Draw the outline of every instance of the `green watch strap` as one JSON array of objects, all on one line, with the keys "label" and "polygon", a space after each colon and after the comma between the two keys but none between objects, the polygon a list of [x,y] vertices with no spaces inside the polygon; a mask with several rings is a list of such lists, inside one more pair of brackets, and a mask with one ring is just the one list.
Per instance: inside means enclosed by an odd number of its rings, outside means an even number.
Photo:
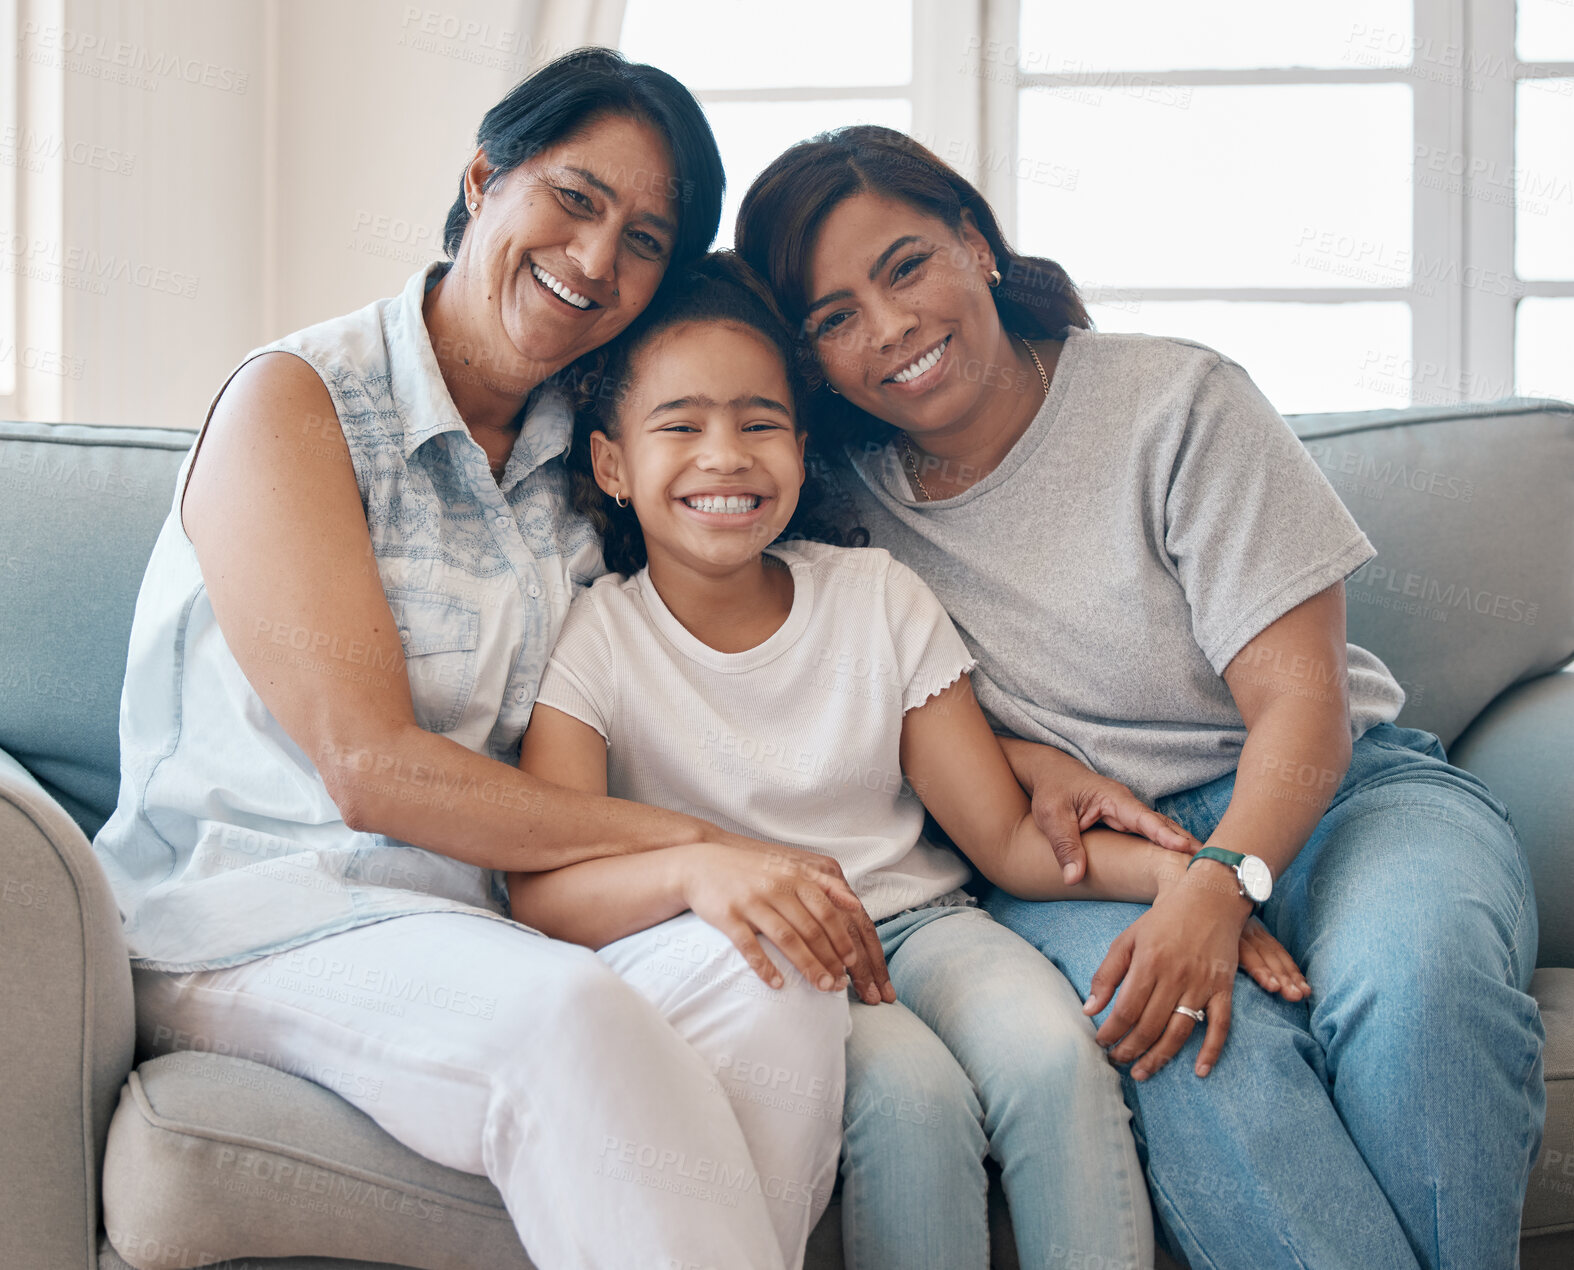
[{"label": "green watch strap", "polygon": [[1198,860],[1207,859],[1221,863],[1233,869],[1237,869],[1245,857],[1243,853],[1232,852],[1221,848],[1208,846],[1201,849],[1194,854],[1188,868]]}]

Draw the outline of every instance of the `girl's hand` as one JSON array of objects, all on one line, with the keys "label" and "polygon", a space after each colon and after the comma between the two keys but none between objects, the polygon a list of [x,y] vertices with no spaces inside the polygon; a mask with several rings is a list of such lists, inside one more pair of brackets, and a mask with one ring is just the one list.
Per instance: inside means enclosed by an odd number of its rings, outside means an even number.
[{"label": "girl's hand", "polygon": [[1121,783],[1095,773],[1078,760],[1053,747],[1002,736],[1000,743],[1019,782],[1031,798],[1034,820],[1050,843],[1068,885],[1075,885],[1085,877],[1087,856],[1080,833],[1100,823],[1116,830],[1144,837],[1162,848],[1192,856],[1202,845],[1178,823],[1152,810]]},{"label": "girl's hand", "polygon": [[1255,917],[1246,923],[1239,941],[1239,965],[1265,992],[1281,994],[1288,1001],[1299,1001],[1311,995],[1310,985],[1287,950]]},{"label": "girl's hand", "polygon": [[839,864],[829,857],[725,834],[722,841],[698,843],[687,849],[683,888],[690,909],[729,938],[763,981],[773,988],[782,987],[783,977],[759,944],[757,934],[769,938],[810,983],[825,991],[846,990],[848,970],[862,999],[871,1004],[896,1000],[873,923],[846,881]]},{"label": "girl's hand", "polygon": [[1095,1037],[1117,1063],[1132,1063],[1132,1077],[1143,1081],[1164,1066],[1185,1045],[1197,1023],[1175,1009],[1179,1005],[1205,1011],[1207,1033],[1195,1067],[1196,1075],[1205,1077],[1217,1061],[1227,1038],[1231,1014],[1231,998],[1243,929],[1250,911],[1250,902],[1203,877],[1176,884],[1162,892],[1151,908],[1119,935],[1094,977],[1084,1012],[1094,1016],[1107,1005],[1119,987],[1119,997]]}]

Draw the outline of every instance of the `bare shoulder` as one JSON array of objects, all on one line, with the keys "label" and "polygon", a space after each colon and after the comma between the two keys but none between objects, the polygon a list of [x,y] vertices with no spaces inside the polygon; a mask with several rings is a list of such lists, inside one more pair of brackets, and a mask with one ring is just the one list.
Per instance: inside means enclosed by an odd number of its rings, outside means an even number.
[{"label": "bare shoulder", "polygon": [[294,505],[307,510],[323,501],[342,504],[345,494],[356,492],[354,472],[330,393],[313,367],[291,353],[272,352],[253,359],[240,368],[221,393],[193,461],[181,505],[182,523],[195,543],[209,523],[232,523],[236,508],[264,503]]}]

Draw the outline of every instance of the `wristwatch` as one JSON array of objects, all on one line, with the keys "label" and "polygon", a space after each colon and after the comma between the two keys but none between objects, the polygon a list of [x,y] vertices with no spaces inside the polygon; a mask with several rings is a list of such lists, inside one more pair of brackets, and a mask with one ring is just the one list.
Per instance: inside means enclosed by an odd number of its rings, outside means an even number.
[{"label": "wristwatch", "polygon": [[1254,905],[1261,905],[1269,899],[1273,888],[1273,879],[1270,869],[1262,859],[1253,855],[1238,853],[1211,846],[1204,847],[1195,853],[1188,868],[1198,860],[1207,859],[1222,863],[1233,870],[1238,880],[1241,895],[1251,900]]}]

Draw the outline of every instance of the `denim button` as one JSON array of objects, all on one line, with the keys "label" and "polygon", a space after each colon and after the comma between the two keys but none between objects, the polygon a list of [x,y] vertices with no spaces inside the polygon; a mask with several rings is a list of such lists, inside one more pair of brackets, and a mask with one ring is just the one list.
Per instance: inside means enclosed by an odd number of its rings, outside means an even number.
[{"label": "denim button", "polygon": [[541,588],[535,584],[530,584],[527,589],[527,592],[531,598],[538,598],[541,593]]},{"label": "denim button", "polygon": [[411,638],[411,634],[408,628],[400,628],[399,635],[402,643],[408,644]]},{"label": "denim button", "polygon": [[512,523],[508,517],[500,516],[496,518],[496,523],[499,528],[508,528]]},{"label": "denim button", "polygon": [[515,699],[518,704],[524,704],[528,702],[530,694],[527,689],[521,688],[516,691]]}]

